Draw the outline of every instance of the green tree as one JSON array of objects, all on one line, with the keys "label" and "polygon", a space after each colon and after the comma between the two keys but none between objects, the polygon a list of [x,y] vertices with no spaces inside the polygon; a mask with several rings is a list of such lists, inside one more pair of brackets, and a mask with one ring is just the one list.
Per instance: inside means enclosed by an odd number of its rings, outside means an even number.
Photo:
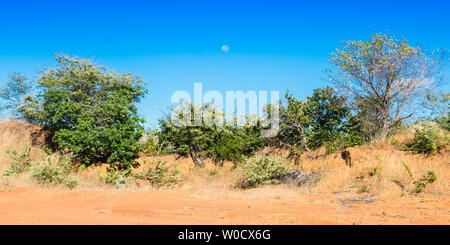
[{"label": "green tree", "polygon": [[385,139],[391,129],[395,127],[404,120],[411,117],[413,113],[414,101],[424,95],[438,84],[442,80],[441,71],[448,60],[446,51],[435,51],[430,54],[424,49],[417,46],[410,45],[407,39],[399,39],[386,34],[374,34],[368,42],[358,41],[343,41],[341,47],[331,54],[330,62],[333,68],[326,71],[330,79],[351,104],[356,105],[363,102],[365,106],[376,109],[376,118],[371,118],[372,121],[377,120],[376,139],[381,141]]},{"label": "green tree", "polygon": [[[170,119],[160,120],[160,128],[159,139],[166,142],[170,142],[175,148],[178,154],[187,156],[188,154],[197,166],[202,166],[205,159],[210,158],[215,162],[220,164],[226,160],[239,162],[243,160],[243,156],[250,153],[263,145],[263,140],[259,133],[258,127],[247,125],[243,127],[238,127],[226,125],[224,119],[222,123],[205,123],[204,118],[218,118],[219,114],[213,110],[212,106],[207,104],[197,108],[190,104],[186,107],[191,109],[190,118],[186,124],[182,125],[175,125]],[[194,120],[194,110],[198,113],[202,113],[203,117],[201,125],[195,125]]]},{"label": "green tree", "polygon": [[310,151],[326,145],[332,144],[337,148],[336,144],[339,143],[339,147],[352,146],[364,143],[364,138],[359,136],[361,132],[361,126],[356,116],[352,116],[350,112],[350,108],[345,105],[345,99],[337,95],[331,87],[315,89],[312,96],[308,96],[305,100],[301,101],[297,100],[287,92],[286,97],[287,105],[281,107],[280,114],[280,129],[278,137],[283,144],[298,149],[300,152],[304,150]]},{"label": "green tree", "polygon": [[310,123],[312,134],[309,144],[311,148],[315,149],[322,146],[326,142],[330,142],[336,140],[337,136],[344,131],[350,111],[344,104],[345,100],[343,97],[337,96],[331,87],[315,89],[312,96],[308,96],[306,102],[307,105],[305,109],[305,113],[308,114],[311,120]]},{"label": "green tree", "polygon": [[41,74],[36,83],[43,87],[42,98],[42,116],[40,123],[43,128],[49,131],[57,148],[70,150],[82,161],[87,164],[103,162],[101,163],[118,164],[122,168],[127,168],[135,162],[141,147],[138,141],[142,135],[143,129],[142,124],[144,120],[138,115],[136,105],[145,94],[147,90],[143,87],[141,79],[129,73],[119,74],[107,70],[105,66],[100,66],[88,60],[72,58],[65,56],[56,56],[57,67],[48,69]]},{"label": "green tree", "polygon": [[38,95],[32,93],[34,89],[34,83],[31,81],[26,79],[25,75],[20,73],[11,73],[8,80],[6,81],[4,86],[0,87],[0,111],[6,112],[5,114],[9,117],[16,119],[19,119],[34,123],[39,121],[41,111],[40,110],[41,107]]}]

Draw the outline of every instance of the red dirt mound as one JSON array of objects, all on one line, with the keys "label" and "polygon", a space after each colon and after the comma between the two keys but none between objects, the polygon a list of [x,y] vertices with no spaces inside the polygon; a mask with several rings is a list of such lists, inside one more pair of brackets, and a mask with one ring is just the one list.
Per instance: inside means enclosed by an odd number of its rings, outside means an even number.
[{"label": "red dirt mound", "polygon": [[20,143],[24,143],[28,141],[31,141],[32,146],[41,147],[47,144],[48,140],[48,133],[40,128],[39,126],[28,123],[15,121],[7,121],[0,124],[0,130],[1,140],[8,140],[15,139],[21,141]]}]

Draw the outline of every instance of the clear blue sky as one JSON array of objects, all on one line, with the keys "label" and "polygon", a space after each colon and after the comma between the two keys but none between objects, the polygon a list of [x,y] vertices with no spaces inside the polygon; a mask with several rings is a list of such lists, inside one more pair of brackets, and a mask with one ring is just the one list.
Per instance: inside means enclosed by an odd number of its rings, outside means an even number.
[{"label": "clear blue sky", "polygon": [[[283,95],[287,87],[300,99],[317,87],[325,86],[323,70],[328,67],[328,56],[338,45],[341,40],[367,40],[372,33],[389,31],[395,36],[408,38],[413,43],[424,45],[430,48],[450,48],[450,1],[360,1],[236,1],[132,1],[23,1],[13,1],[2,1],[0,8],[0,80],[6,79],[9,72],[24,72],[30,77],[35,77],[37,68],[54,65],[53,57],[57,54],[75,55],[86,58],[92,58],[118,72],[128,71],[144,77],[148,85],[149,93],[139,108],[150,125],[154,125],[170,104],[170,95],[177,90],[193,91],[193,82],[202,82],[205,90],[279,90]],[[228,45],[231,49],[227,53],[221,50],[221,45]]]}]

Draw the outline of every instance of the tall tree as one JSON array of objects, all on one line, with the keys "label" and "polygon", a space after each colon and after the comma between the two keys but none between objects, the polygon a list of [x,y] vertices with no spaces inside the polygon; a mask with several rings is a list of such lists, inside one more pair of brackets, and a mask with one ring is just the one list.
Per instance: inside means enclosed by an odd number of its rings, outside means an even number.
[{"label": "tall tree", "polygon": [[397,38],[387,34],[373,34],[370,41],[343,41],[341,47],[331,54],[330,62],[333,67],[326,71],[331,81],[348,100],[352,105],[362,105],[373,108],[378,118],[371,118],[378,127],[376,131],[376,140],[384,140],[392,128],[413,115],[412,105],[414,101],[436,87],[443,78],[441,72],[448,59],[447,52],[438,50],[430,53],[424,48],[410,45],[407,39]]},{"label": "tall tree", "polygon": [[34,87],[34,83],[26,78],[24,74],[18,73],[11,73],[8,80],[6,81],[4,86],[0,87],[0,111],[4,112],[5,115],[13,119],[17,119],[24,120],[30,122],[35,123],[39,121],[40,113],[40,103],[39,98],[37,94],[33,94]]}]

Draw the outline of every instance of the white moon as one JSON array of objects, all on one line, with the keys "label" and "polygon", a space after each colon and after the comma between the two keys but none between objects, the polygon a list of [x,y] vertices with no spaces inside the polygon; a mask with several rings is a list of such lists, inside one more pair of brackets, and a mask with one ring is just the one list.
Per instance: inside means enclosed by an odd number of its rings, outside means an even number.
[{"label": "white moon", "polygon": [[229,46],[227,45],[223,45],[221,48],[223,52],[228,52],[229,50]]}]

